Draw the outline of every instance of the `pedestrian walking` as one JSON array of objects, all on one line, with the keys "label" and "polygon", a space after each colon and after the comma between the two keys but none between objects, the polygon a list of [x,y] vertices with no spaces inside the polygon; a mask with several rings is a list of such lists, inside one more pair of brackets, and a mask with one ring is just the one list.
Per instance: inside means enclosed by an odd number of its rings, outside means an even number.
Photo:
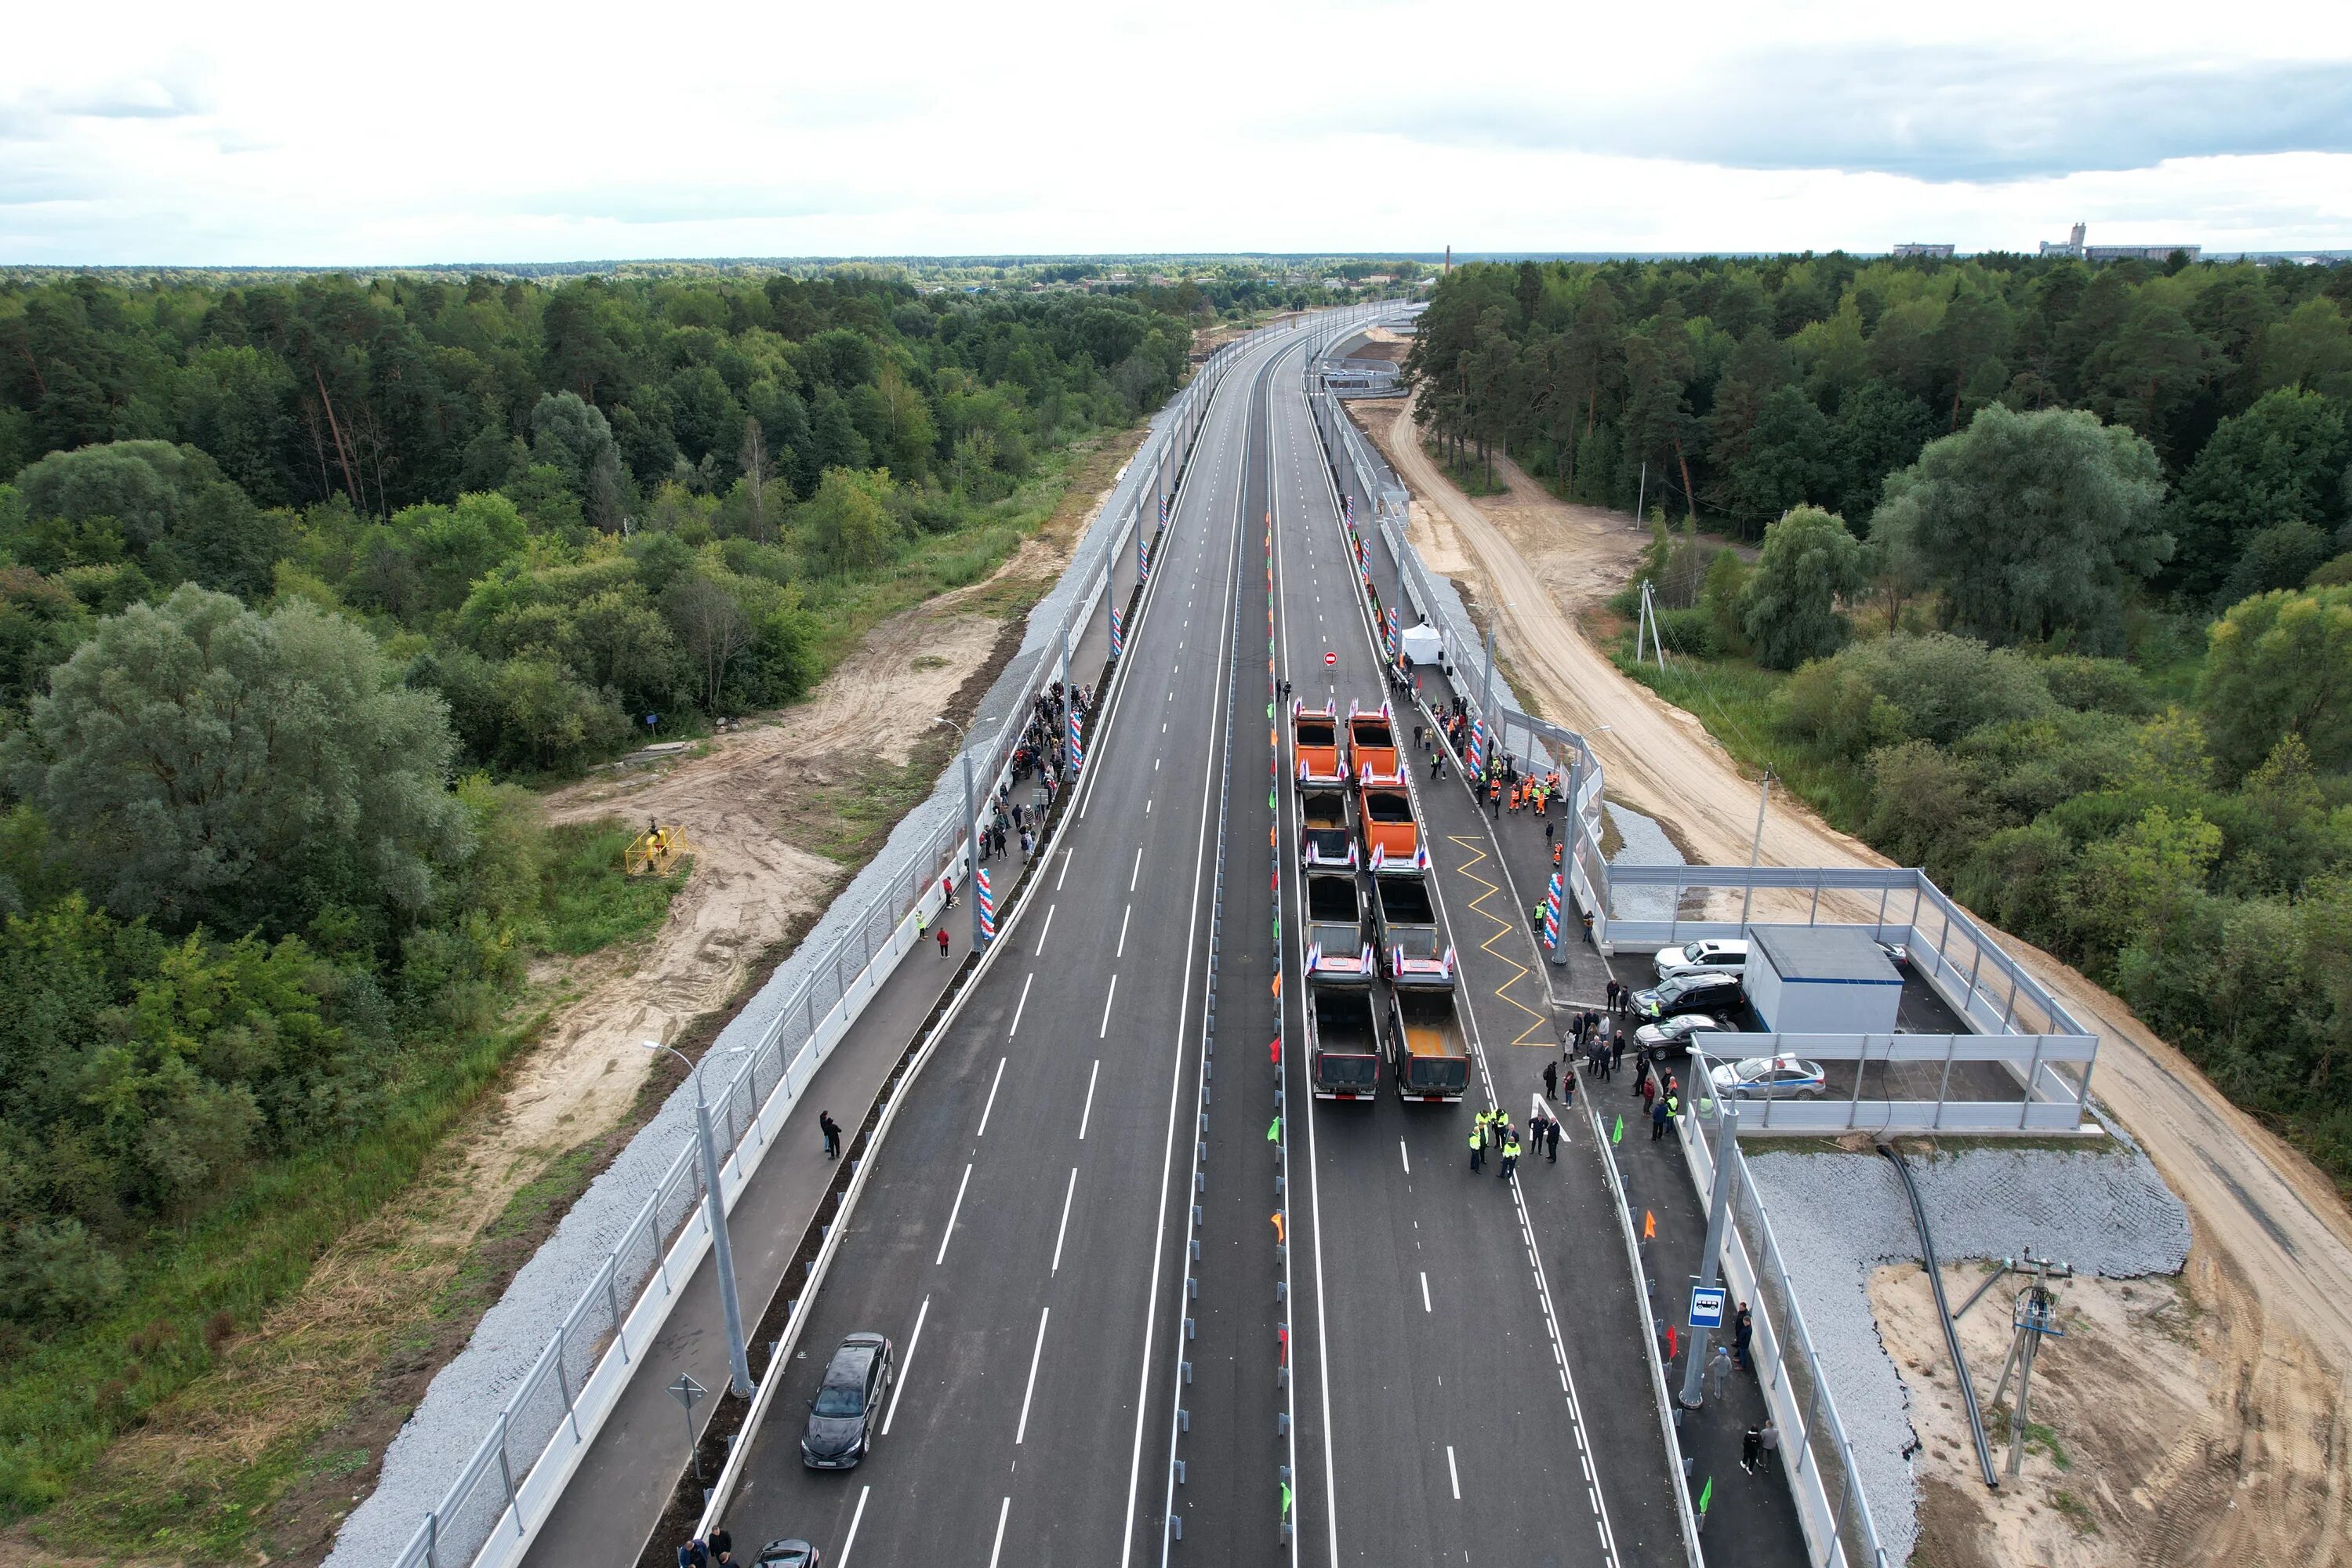
[{"label": "pedestrian walking", "polygon": [[1034,840],[1032,833],[1024,828],[1021,835],[1021,847],[1024,860],[1034,857]]},{"label": "pedestrian walking", "polygon": [[1613,1036],[1611,1044],[1610,1073],[1612,1078],[1620,1065],[1626,1047],[1624,1031],[1621,1028]]},{"label": "pedestrian walking", "polygon": [[1622,988],[1621,983],[1612,977],[1608,981],[1606,988],[1607,1005],[1610,1011],[1614,1012]]},{"label": "pedestrian walking", "polygon": [[1486,1121],[1484,1113],[1480,1113],[1475,1120],[1469,1136],[1469,1169],[1474,1174],[1482,1171],[1484,1148],[1486,1131]]},{"label": "pedestrian walking", "polygon": [[729,1568],[733,1563],[731,1533],[723,1528],[712,1531],[707,1538],[706,1543],[711,1557],[713,1568]]},{"label": "pedestrian walking", "polygon": [[1743,1300],[1738,1304],[1734,1328],[1734,1342],[1738,1363],[1742,1372],[1752,1372],[1751,1345],[1753,1331],[1753,1316],[1748,1304]]},{"label": "pedestrian walking", "polygon": [[1557,1064],[1548,1061],[1544,1068],[1542,1076],[1545,1098],[1548,1101],[1556,1098],[1558,1071]]},{"label": "pedestrian walking", "polygon": [[698,1537],[678,1547],[677,1552],[677,1568],[709,1568],[709,1560],[705,1543]]},{"label": "pedestrian walking", "polygon": [[936,931],[937,942],[940,955],[943,960],[950,955],[950,940],[943,923]]},{"label": "pedestrian walking", "polygon": [[828,1160],[836,1158],[840,1151],[841,1131],[837,1123],[830,1117],[829,1112],[820,1111],[818,1121],[824,1142],[825,1156]]},{"label": "pedestrian walking", "polygon": [[1653,1108],[1658,1094],[1658,1085],[1655,1077],[1645,1072],[1639,1086],[1641,1094],[1644,1101],[1645,1111]]},{"label": "pedestrian walking", "polygon": [[1658,1141],[1663,1138],[1668,1115],[1667,1103],[1662,1100],[1653,1104],[1650,1110],[1652,1127],[1652,1141]]},{"label": "pedestrian walking", "polygon": [[1757,1473],[1763,1476],[1769,1473],[1774,1456],[1780,1447],[1780,1433],[1769,1414],[1759,1431],[1759,1456],[1757,1463]]},{"label": "pedestrian walking", "polygon": [[1712,1396],[1719,1399],[1725,1395],[1728,1380],[1733,1371],[1733,1363],[1728,1347],[1717,1342],[1706,1364],[1706,1376]]},{"label": "pedestrian walking", "polygon": [[951,878],[944,875],[941,879],[941,889],[945,908],[951,910],[958,907],[956,897]]},{"label": "pedestrian walking", "polygon": [[1752,1475],[1756,1469],[1760,1449],[1760,1433],[1759,1428],[1751,1426],[1745,1429],[1742,1441],[1741,1462],[1743,1469]]},{"label": "pedestrian walking", "polygon": [[1572,1068],[1563,1078],[1561,1101],[1564,1106],[1572,1110],[1576,1088],[1576,1079]]},{"label": "pedestrian walking", "polygon": [[1558,1118],[1549,1118],[1545,1131],[1548,1163],[1557,1164],[1558,1150],[1562,1129]]},{"label": "pedestrian walking", "polygon": [[1507,1180],[1514,1174],[1517,1163],[1521,1155],[1522,1150],[1517,1132],[1507,1124],[1499,1175],[1501,1179]]}]

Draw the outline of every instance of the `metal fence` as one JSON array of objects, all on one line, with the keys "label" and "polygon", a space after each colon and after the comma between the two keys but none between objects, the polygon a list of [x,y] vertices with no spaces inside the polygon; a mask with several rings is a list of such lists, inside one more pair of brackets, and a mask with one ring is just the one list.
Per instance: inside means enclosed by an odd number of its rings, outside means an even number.
[{"label": "metal fence", "polygon": [[[1750,1355],[1772,1419],[1781,1431],[1787,1473],[1813,1568],[1885,1568],[1888,1559],[1854,1464],[1853,1446],[1843,1427],[1772,1228],[1735,1140],[1730,1151],[1738,1196],[1725,1232],[1721,1266],[1735,1298],[1756,1305]],[[1711,1201],[1717,1121],[1697,1114],[1697,1105],[1680,1121],[1684,1151],[1703,1206]],[[1760,1241],[1761,1254],[1751,1257],[1746,1237]]]},{"label": "metal fence", "polygon": [[[584,1447],[626,1381],[629,1360],[652,1337],[679,1284],[670,1254],[706,1213],[698,1157],[689,1138],[516,1391],[496,1415],[470,1459],[394,1562],[394,1568],[440,1568],[497,1561],[530,1533],[526,1505],[544,1511],[559,1494],[575,1450]],[[970,848],[960,805],[871,896],[856,921],[808,971],[715,1099],[711,1110],[722,1150],[721,1188],[737,1188],[793,1101],[911,942],[904,936],[911,917],[935,896],[942,877],[962,873]],[[1070,650],[1108,592],[1141,575],[1131,542],[1147,527],[1157,537],[1222,377],[1257,333],[1218,349],[1160,415],[1064,576],[1087,585],[1070,596],[1055,634],[1027,647],[992,689],[970,729],[976,771],[992,794],[1010,778],[1010,764],[1035,694],[1067,673]],[[562,1475],[532,1484],[542,1465],[567,1464]],[[961,793],[952,761],[940,787]],[[1357,308],[1350,320],[1379,308]]]}]

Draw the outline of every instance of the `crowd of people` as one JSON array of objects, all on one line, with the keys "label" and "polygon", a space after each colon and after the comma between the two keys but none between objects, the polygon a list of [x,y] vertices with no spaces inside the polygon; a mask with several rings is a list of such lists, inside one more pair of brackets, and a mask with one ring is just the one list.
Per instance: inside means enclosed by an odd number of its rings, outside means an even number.
[{"label": "crowd of people", "polygon": [[[1003,856],[1015,840],[1024,859],[1034,854],[1039,837],[1068,771],[1069,720],[1074,711],[1082,734],[1092,719],[1094,693],[1091,687],[1055,680],[1033,699],[1032,712],[1012,756],[1010,776],[997,788],[989,820],[981,832],[982,860]],[[1033,777],[1038,784],[1033,802],[1015,799],[1015,786]]]}]

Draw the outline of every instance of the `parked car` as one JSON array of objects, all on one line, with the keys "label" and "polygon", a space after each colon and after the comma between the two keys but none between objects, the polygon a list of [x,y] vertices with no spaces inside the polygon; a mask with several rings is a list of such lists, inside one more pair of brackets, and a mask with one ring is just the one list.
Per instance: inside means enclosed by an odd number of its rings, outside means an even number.
[{"label": "parked car", "polygon": [[1745,1006],[1746,997],[1739,975],[1717,971],[1691,971],[1668,979],[1654,989],[1636,993],[1633,1003],[1636,1016],[1648,1023],[1685,1014],[1733,1012]]},{"label": "parked car", "polygon": [[804,1465],[813,1468],[853,1468],[868,1451],[879,1415],[894,1379],[894,1354],[890,1340],[877,1333],[861,1332],[847,1335],[835,1353],[811,1405],[800,1448]]},{"label": "parked car", "polygon": [[1748,957],[1748,943],[1744,940],[1703,940],[1658,951],[1654,963],[1661,983],[1680,973],[1696,971],[1740,973]]},{"label": "parked car", "polygon": [[1825,1076],[1820,1065],[1790,1056],[1749,1058],[1717,1065],[1709,1074],[1719,1097],[1741,1099],[1792,1098],[1809,1100],[1819,1097],[1825,1086]]},{"label": "parked car", "polygon": [[1907,971],[1910,965],[1910,955],[1906,944],[1881,940],[1875,942],[1882,952],[1897,969]]},{"label": "parked car", "polygon": [[1697,1012],[1667,1018],[1657,1023],[1640,1026],[1633,1036],[1636,1047],[1643,1050],[1679,1053],[1691,1042],[1690,1037],[1709,1032],[1735,1032],[1735,1024],[1717,1016]]},{"label": "parked car", "polygon": [[823,1559],[821,1552],[808,1542],[795,1537],[771,1542],[762,1548],[753,1568],[822,1568]]}]

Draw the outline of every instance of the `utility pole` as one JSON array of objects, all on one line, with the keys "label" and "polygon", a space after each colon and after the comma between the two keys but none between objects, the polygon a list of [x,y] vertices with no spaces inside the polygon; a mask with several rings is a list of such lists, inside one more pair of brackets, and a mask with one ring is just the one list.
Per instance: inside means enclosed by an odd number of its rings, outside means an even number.
[{"label": "utility pole", "polygon": [[1760,844],[1769,788],[1774,774],[1768,769],[1762,782],[1757,822],[1751,843],[1751,856],[1748,868],[1750,874],[1748,884],[1744,887],[1741,922],[1744,933],[1752,904],[1753,875],[1759,865],[1760,857]]},{"label": "utility pole", "polygon": [[1646,458],[1642,462],[1640,484],[1637,492],[1636,527],[1644,526],[1646,521],[1644,512],[1646,495]]},{"label": "utility pole", "polygon": [[[1714,1150],[1715,1163],[1707,1227],[1696,1282],[1698,1290],[1714,1290],[1719,1279],[1718,1261],[1734,1193],[1738,1115],[1736,1101],[1717,1094],[1715,1098],[1717,1121]],[[1702,1384],[1709,1338],[1709,1329],[1692,1323],[1680,1401],[1684,1407],[1695,1410],[1702,1405]],[[1696,1100],[1690,1112],[1696,1116]]]},{"label": "utility pole", "polygon": [[698,1131],[706,1195],[706,1218],[711,1236],[730,1357],[730,1384],[738,1397],[750,1398],[753,1392],[720,1180],[720,1164],[700,1067],[673,1047],[650,1040],[642,1043],[647,1049],[667,1050],[687,1065],[695,1085]]},{"label": "utility pole", "polygon": [[965,825],[968,832],[967,877],[971,931],[971,952],[976,954],[982,951],[982,914],[977,880],[981,846],[980,821],[977,813],[974,771],[966,727],[940,715],[932,721],[955,730],[961,752]]},{"label": "utility pole", "polygon": [[1490,753],[1496,742],[1496,728],[1492,715],[1492,698],[1495,665],[1495,642],[1493,631],[1489,629],[1485,637],[1485,667],[1479,713],[1479,719],[1486,727],[1488,733],[1488,745]]}]

